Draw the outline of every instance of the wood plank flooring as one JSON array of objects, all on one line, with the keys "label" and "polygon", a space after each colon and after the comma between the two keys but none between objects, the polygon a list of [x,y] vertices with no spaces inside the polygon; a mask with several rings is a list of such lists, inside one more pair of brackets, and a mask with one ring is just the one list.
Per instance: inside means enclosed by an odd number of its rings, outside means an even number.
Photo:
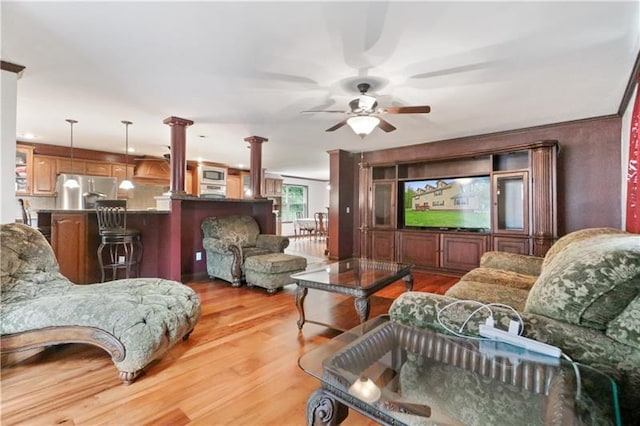
[{"label": "wood plank flooring", "polygon": [[[89,346],[72,344],[49,348],[30,358],[14,365],[3,365],[1,372],[1,405],[0,424],[5,425],[34,425],[57,424],[82,425],[304,425],[306,421],[306,400],[320,383],[300,370],[296,362],[300,356],[338,334],[335,330],[307,323],[299,334],[296,324],[298,316],[294,301],[295,285],[290,285],[272,296],[257,288],[232,288],[228,283],[201,278],[187,282],[201,297],[203,316],[188,341],[179,343],[162,358],[146,368],[145,373],[130,386],[123,386],[117,377],[117,371],[104,351]],[[355,326],[358,322],[351,298],[310,290],[305,305],[307,318],[338,325],[344,328]],[[415,271],[415,290],[443,293],[458,278]],[[386,313],[393,299],[404,291],[403,281],[392,284],[372,298],[371,316]],[[293,241],[287,252],[307,254],[312,261],[322,262],[324,240]],[[375,423],[351,411],[344,425],[371,425]]]}]

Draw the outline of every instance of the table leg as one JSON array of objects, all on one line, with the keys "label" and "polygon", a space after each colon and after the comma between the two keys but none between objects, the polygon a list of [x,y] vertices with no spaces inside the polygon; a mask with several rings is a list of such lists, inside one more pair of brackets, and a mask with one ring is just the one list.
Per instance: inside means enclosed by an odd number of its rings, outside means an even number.
[{"label": "table leg", "polygon": [[344,405],[337,401],[322,389],[318,389],[312,393],[312,394],[308,400],[307,405],[307,426],[326,425],[337,425],[344,421],[348,415],[348,408]]},{"label": "table leg", "polygon": [[404,282],[405,280],[406,291],[412,291],[413,287],[414,279],[412,274],[408,274],[402,278],[403,280]]},{"label": "table leg", "polygon": [[354,303],[355,309],[358,314],[360,318],[360,323],[364,323],[368,318],[370,310],[369,297],[365,297],[363,298],[355,298]]},{"label": "table leg", "polygon": [[299,319],[297,322],[298,329],[301,330],[305,321],[304,308],[304,300],[308,292],[308,288],[298,285],[295,296],[295,301],[297,309],[299,313]]}]

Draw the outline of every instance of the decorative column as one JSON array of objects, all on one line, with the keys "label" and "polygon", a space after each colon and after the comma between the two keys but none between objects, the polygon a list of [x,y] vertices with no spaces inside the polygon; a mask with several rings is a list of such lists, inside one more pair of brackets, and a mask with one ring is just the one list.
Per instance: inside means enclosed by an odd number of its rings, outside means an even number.
[{"label": "decorative column", "polygon": [[557,147],[555,141],[542,141],[539,146],[532,147],[530,160],[532,180],[532,201],[533,205],[531,209],[532,214],[533,238],[533,255],[543,257],[557,238],[557,212],[556,189],[556,165]]},{"label": "decorative column", "polygon": [[194,123],[193,121],[173,116],[165,119],[163,123],[171,126],[170,166],[171,172],[170,191],[171,195],[185,195],[186,159],[186,128]]},{"label": "decorative column", "polygon": [[364,155],[361,151],[360,155],[359,170],[359,187],[358,191],[359,211],[359,228],[360,232],[359,245],[359,253],[360,257],[369,258],[371,257],[369,239],[370,217],[372,210],[371,195],[371,166],[364,161]]},{"label": "decorative column", "polygon": [[264,198],[261,192],[261,182],[262,168],[261,159],[262,161],[261,149],[262,143],[267,142],[269,139],[259,136],[251,136],[243,139],[250,144],[250,187],[253,199],[260,199]]}]

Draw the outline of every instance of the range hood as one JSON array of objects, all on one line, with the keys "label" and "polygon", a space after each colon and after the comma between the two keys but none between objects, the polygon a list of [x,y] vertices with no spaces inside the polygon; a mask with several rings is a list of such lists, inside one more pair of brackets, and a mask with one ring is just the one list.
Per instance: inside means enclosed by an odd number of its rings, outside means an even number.
[{"label": "range hood", "polygon": [[170,174],[171,174],[169,162],[165,158],[151,157],[144,157],[136,160],[137,163],[134,170],[133,180],[142,184],[169,185],[170,181]]}]

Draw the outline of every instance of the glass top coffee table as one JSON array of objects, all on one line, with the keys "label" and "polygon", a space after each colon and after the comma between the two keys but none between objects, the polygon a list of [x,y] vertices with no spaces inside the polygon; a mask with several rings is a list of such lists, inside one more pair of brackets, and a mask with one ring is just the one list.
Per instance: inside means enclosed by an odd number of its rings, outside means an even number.
[{"label": "glass top coffee table", "polygon": [[389,425],[590,425],[621,424],[615,382],[608,376],[588,366],[520,350],[493,342],[452,337],[428,330],[410,328],[382,317],[377,317],[341,334],[299,358],[299,367],[320,381],[321,387],[312,394],[307,403],[307,425],[340,424],[347,416],[350,408],[382,424]]},{"label": "glass top coffee table", "polygon": [[318,324],[336,328],[335,326],[311,320],[306,320],[304,310],[304,301],[309,288],[353,296],[355,309],[362,323],[368,319],[370,308],[369,299],[371,295],[393,283],[401,279],[405,281],[406,290],[411,291],[413,287],[413,277],[410,269],[414,266],[390,261],[383,261],[360,258],[354,258],[333,263],[319,269],[292,274],[291,277],[296,280],[298,286],[296,292],[296,306],[299,313],[298,327],[301,331],[305,322]]}]

